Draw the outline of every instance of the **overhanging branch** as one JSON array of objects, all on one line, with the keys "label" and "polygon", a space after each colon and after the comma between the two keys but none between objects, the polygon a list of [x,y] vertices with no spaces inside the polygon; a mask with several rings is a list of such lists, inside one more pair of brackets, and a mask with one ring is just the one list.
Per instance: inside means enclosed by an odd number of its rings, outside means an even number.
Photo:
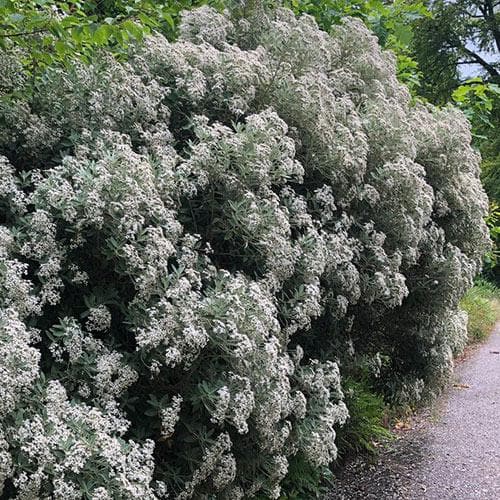
[{"label": "overhanging branch", "polygon": [[496,80],[500,80],[500,73],[493,65],[489,63],[478,54],[474,52],[466,47],[462,47],[462,50],[469,56],[477,63],[481,65],[490,75],[490,76]]}]

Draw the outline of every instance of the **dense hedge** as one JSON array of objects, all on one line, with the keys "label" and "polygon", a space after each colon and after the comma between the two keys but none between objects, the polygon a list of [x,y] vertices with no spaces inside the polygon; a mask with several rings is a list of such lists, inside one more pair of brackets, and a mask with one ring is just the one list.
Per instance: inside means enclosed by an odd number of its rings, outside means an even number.
[{"label": "dense hedge", "polygon": [[457,303],[477,272],[488,240],[483,218],[488,206],[478,178],[478,158],[471,148],[468,122],[455,110],[410,105],[408,91],[397,82],[392,54],[381,52],[375,39],[359,21],[348,19],[329,37],[306,15],[297,20],[289,10],[219,13],[205,7],[185,14],[178,41],[172,44],[160,36],[148,38],[122,65],[105,53],[90,66],[76,63],[68,70],[49,70],[28,100],[15,54],[3,52],[0,88],[11,97],[0,101],[0,375],[0,483],[7,498],[105,499],[154,498],[244,498],[257,494],[277,499],[292,456],[319,468],[336,458],[335,430],[349,418],[342,391],[342,376],[362,364],[389,401],[415,401],[447,375],[453,355],[466,341],[465,319]]}]

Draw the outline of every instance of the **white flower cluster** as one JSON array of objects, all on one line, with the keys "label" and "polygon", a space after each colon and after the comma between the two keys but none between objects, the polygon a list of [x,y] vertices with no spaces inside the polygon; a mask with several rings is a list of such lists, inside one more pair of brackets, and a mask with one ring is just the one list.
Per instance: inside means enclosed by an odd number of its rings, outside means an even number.
[{"label": "white flower cluster", "polygon": [[175,427],[179,419],[179,415],[181,407],[182,400],[182,396],[174,396],[172,399],[172,405],[165,409],[161,410],[160,417],[161,418],[162,438],[168,438],[174,433]]},{"label": "white flower cluster", "polygon": [[[127,64],[103,54],[92,64],[49,70],[28,102],[0,101],[0,376],[0,492],[22,498],[204,498],[239,499],[258,495],[279,498],[290,460],[297,457],[319,468],[336,458],[335,432],[349,417],[341,388],[342,376],[359,351],[365,359],[382,360],[373,371],[387,389],[386,397],[401,401],[418,398],[449,373],[453,354],[463,347],[465,318],[458,310],[459,299],[472,282],[488,242],[483,216],[488,206],[478,178],[478,157],[469,146],[471,137],[465,117],[453,110],[410,104],[408,91],[397,82],[393,55],[380,51],[375,38],[357,20],[347,19],[329,36],[308,15],[297,19],[286,8],[268,12],[261,6],[242,19],[204,7],[185,14],[176,43],[154,35],[132,50]],[[0,88],[22,87],[24,79],[9,72],[0,76]]]},{"label": "white flower cluster", "polygon": [[221,490],[225,486],[233,481],[235,477],[235,462],[233,457],[229,453],[232,443],[228,433],[221,433],[205,451],[202,458],[201,465],[194,472],[190,481],[186,483],[184,491],[177,496],[177,500],[183,500],[192,498],[196,490],[196,486],[205,481],[212,475],[212,479],[217,490]]},{"label": "white flower cluster", "polygon": [[94,407],[68,402],[65,390],[59,382],[51,381],[47,386],[44,401],[44,412],[24,419],[20,427],[11,433],[12,444],[15,448],[16,459],[37,465],[34,472],[14,472],[13,481],[21,497],[36,498],[40,496],[42,484],[51,476],[55,474],[53,497],[58,499],[73,498],[81,498],[80,482],[89,481],[88,473],[93,461],[100,463],[101,484],[92,486],[106,487],[111,498],[127,497],[132,498],[142,497],[152,499],[156,497],[149,485],[152,479],[153,444],[150,440],[140,445],[132,441],[126,442],[121,438],[129,425],[112,404],[104,412]]},{"label": "white flower cluster", "polygon": [[0,375],[2,382],[0,386],[0,419],[4,418],[15,409],[18,402],[29,393],[34,382],[38,376],[40,354],[38,350],[30,346],[30,335],[24,322],[22,322],[14,309],[1,309],[0,314]]},{"label": "white flower cluster", "polygon": [[87,317],[86,324],[87,329],[91,331],[105,331],[109,329],[111,324],[111,315],[109,309],[104,305],[102,304],[98,306],[91,308]]}]

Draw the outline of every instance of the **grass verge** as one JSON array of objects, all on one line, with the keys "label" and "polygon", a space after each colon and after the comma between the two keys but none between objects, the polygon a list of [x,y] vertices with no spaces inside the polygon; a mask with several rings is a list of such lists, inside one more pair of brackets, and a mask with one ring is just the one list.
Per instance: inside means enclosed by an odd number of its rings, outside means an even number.
[{"label": "grass verge", "polygon": [[462,309],[468,313],[468,328],[469,342],[474,343],[479,342],[486,338],[492,330],[495,324],[500,318],[500,289],[490,282],[480,279],[474,285],[463,298],[460,305]]}]

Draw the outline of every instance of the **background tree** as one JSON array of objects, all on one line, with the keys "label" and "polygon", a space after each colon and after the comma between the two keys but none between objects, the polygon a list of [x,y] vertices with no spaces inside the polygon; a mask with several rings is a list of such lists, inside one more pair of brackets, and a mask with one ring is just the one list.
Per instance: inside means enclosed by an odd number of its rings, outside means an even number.
[{"label": "background tree", "polygon": [[[498,83],[500,79],[500,61],[498,57],[500,50],[500,29],[499,25],[500,15],[500,0],[458,0],[453,2],[438,0],[427,4],[433,16],[427,16],[416,21],[414,30],[415,34],[413,43],[415,56],[423,75],[422,94],[434,102],[442,104],[450,100],[452,92],[463,82],[465,74],[481,76],[486,82]],[[465,72],[460,68],[466,68]]]}]

